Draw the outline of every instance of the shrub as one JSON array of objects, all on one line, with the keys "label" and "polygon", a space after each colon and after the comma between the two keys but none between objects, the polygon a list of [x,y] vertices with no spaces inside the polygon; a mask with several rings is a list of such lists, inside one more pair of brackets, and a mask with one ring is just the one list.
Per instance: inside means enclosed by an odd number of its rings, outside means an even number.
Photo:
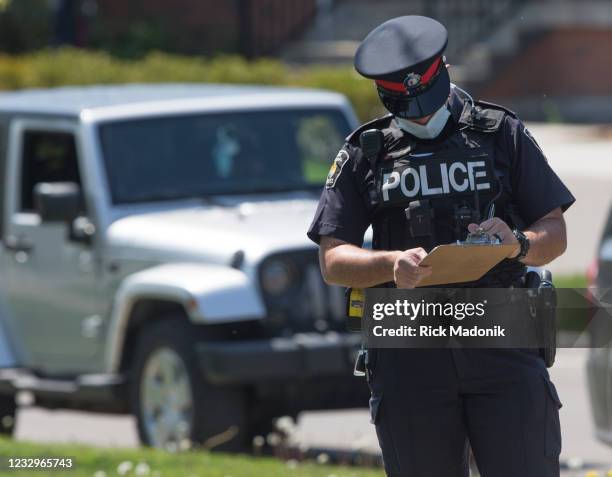
[{"label": "shrub", "polygon": [[359,117],[364,120],[380,115],[382,111],[375,89],[370,82],[357,75],[350,66],[330,66],[290,67],[274,59],[260,59],[250,62],[239,56],[225,56],[208,59],[153,52],[138,60],[119,59],[104,52],[69,48],[44,50],[18,56],[0,55],[0,89],[9,90],[25,88],[55,87],[69,85],[80,85],[141,82],[189,82],[279,85],[326,89],[345,94],[352,103]]}]

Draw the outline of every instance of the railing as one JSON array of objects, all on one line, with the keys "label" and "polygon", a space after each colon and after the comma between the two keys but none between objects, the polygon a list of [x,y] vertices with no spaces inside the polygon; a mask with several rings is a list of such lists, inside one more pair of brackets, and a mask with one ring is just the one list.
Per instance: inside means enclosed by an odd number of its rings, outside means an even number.
[{"label": "railing", "polygon": [[421,2],[422,14],[435,18],[446,26],[449,32],[449,43],[446,54],[450,61],[460,61],[469,46],[491,34],[500,26],[515,14],[528,0],[427,0]]}]

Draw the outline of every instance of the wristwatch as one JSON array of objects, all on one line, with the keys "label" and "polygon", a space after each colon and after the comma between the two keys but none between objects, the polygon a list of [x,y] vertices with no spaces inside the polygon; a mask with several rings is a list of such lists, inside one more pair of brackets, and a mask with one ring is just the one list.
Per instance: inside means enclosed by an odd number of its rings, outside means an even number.
[{"label": "wristwatch", "polygon": [[528,253],[530,246],[530,242],[526,235],[518,229],[515,229],[512,231],[518,242],[519,242],[520,248],[519,254],[513,259],[518,261],[525,257]]}]

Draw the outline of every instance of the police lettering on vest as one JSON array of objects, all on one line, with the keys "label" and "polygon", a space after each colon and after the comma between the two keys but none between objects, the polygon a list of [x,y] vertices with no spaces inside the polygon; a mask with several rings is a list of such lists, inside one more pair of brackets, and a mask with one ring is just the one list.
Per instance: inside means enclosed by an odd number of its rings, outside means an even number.
[{"label": "police lettering on vest", "polygon": [[481,191],[490,192],[493,187],[494,182],[488,154],[468,155],[459,158],[455,151],[454,157],[442,157],[438,154],[413,154],[394,161],[392,167],[381,167],[380,191],[382,204],[400,204],[406,201],[447,196],[472,195]]}]

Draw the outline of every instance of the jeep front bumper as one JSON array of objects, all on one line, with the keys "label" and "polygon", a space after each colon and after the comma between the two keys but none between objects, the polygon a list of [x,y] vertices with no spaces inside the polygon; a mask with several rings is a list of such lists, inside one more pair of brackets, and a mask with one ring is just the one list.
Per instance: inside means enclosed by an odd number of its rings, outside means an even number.
[{"label": "jeep front bumper", "polygon": [[355,358],[360,346],[361,338],[360,333],[330,333],[326,334],[310,333],[303,333],[287,337],[281,337],[268,339],[214,342],[201,342],[196,345],[196,350],[205,379],[212,384],[221,385],[259,383],[266,380],[301,379],[312,379],[332,377],[351,377]]}]

